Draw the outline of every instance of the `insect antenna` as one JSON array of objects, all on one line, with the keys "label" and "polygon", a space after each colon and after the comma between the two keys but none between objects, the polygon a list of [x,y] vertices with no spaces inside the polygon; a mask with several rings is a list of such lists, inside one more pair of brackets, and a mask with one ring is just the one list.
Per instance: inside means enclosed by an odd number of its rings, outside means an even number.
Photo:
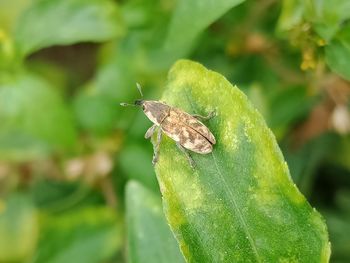
[{"label": "insect antenna", "polygon": [[138,83],[136,83],[137,88],[140,93],[142,98],[143,98],[143,95],[141,85]]},{"label": "insect antenna", "polygon": [[[143,101],[141,100],[136,100],[134,104],[128,103],[120,103],[121,106],[139,106],[139,103],[138,105],[137,101],[141,102],[139,101]],[[143,95],[141,85],[138,83],[136,83],[136,86],[142,98],[143,98]]]},{"label": "insect antenna", "polygon": [[122,102],[121,104],[120,102],[120,106],[136,106],[138,105],[127,103]]}]

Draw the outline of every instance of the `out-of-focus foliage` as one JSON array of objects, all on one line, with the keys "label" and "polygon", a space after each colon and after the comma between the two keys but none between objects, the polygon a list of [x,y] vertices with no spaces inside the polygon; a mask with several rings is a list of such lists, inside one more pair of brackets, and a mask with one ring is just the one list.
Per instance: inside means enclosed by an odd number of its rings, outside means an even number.
[{"label": "out-of-focus foliage", "polygon": [[[324,1],[278,0],[243,1],[231,0],[209,1],[161,0],[88,0],[0,0],[0,262],[134,262],[128,256],[132,248],[152,256],[153,251],[170,251],[175,255],[179,255],[159,213],[159,189],[152,166],[152,145],[142,137],[150,123],[138,109],[120,107],[119,102],[130,102],[140,97],[134,83],[141,83],[146,98],[159,99],[166,82],[166,75],[172,64],[179,58],[190,58],[223,75],[242,90],[262,114],[275,135],[283,151],[295,183],[310,202],[325,217],[332,246],[331,262],[350,262],[350,230],[348,226],[350,211],[350,116],[349,111],[350,81],[350,5],[348,0]],[[136,236],[142,231],[158,225],[161,232],[148,241],[151,250],[146,251],[147,240]],[[126,183],[131,179],[135,181],[125,191]],[[141,220],[141,210],[147,220]],[[126,226],[134,232],[126,231]]]},{"label": "out-of-focus foliage", "polygon": [[19,50],[21,54],[25,55],[46,47],[54,45],[66,45],[84,41],[106,41],[119,35],[123,28],[122,22],[117,11],[117,7],[112,1],[106,0],[99,1],[93,0],[89,1],[83,0],[58,0],[54,1],[46,0],[41,0],[33,4],[22,16],[19,20],[14,35]]},{"label": "out-of-focus foliage", "polygon": [[[168,30],[167,37],[164,44],[164,48],[170,52],[177,55],[182,54],[186,54],[189,48],[191,48],[194,40],[200,33],[214,21],[216,20],[231,8],[243,2],[245,0],[219,0],[215,1],[209,0],[192,0],[194,1],[179,0],[172,16]],[[192,18],[196,16],[196,20]]]},{"label": "out-of-focus foliage", "polygon": [[112,208],[106,207],[93,207],[89,208],[82,208],[72,212],[68,212],[63,215],[57,216],[43,214],[42,219],[42,235],[38,245],[40,248],[35,256],[35,262],[69,262],[73,259],[83,262],[102,262],[114,255],[117,250],[121,247],[123,233],[121,229],[121,220],[115,213]]},{"label": "out-of-focus foliage", "polygon": [[176,240],[171,231],[167,223],[162,208],[160,197],[137,182],[131,180],[126,187],[126,217],[128,224],[128,254],[129,262],[138,263],[146,262],[175,263],[181,263],[185,262],[177,244]]},{"label": "out-of-focus foliage", "polygon": [[71,114],[64,105],[60,96],[43,80],[29,74],[21,74],[14,76],[5,76],[1,84],[0,95],[0,102],[1,106],[0,113],[2,124],[0,128],[0,155],[3,160],[21,160],[25,161],[35,159],[45,154],[49,154],[53,148],[67,148],[72,147],[76,139],[76,132]]},{"label": "out-of-focus foliage", "polygon": [[37,212],[28,196],[21,194],[13,194],[5,200],[1,202],[0,231],[0,262],[16,262],[25,259],[30,259],[33,255],[37,244],[38,236],[38,219]]}]

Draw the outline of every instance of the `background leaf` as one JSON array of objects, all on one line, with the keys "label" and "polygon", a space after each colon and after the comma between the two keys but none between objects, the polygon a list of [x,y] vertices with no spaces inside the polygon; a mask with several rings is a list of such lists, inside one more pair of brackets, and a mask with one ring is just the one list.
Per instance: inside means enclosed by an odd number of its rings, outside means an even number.
[{"label": "background leaf", "polygon": [[350,80],[350,26],[345,27],[333,41],[325,48],[326,54],[326,61],[330,68],[335,72],[344,78]]},{"label": "background leaf", "polygon": [[334,147],[337,137],[333,134],[325,134],[319,137],[318,137],[304,145],[299,149],[294,151],[286,145],[284,145],[284,155],[289,166],[289,168],[293,177],[293,181],[297,184],[302,193],[308,198],[314,186],[312,185],[315,181],[314,178],[316,174],[316,169],[322,162],[327,157]]},{"label": "background leaf", "polygon": [[4,77],[0,82],[0,119],[1,123],[0,130],[0,157],[7,159],[26,160],[46,154],[56,150],[69,149],[74,145],[76,137],[76,132],[71,114],[57,92],[44,81],[33,75],[24,73],[16,75]]},{"label": "background leaf", "polygon": [[[125,146],[123,150],[120,155],[120,163],[121,169],[126,175],[130,180],[136,180],[144,185],[150,189],[158,189],[158,185],[156,179],[154,170],[152,164],[152,156],[149,155],[149,151],[147,151],[150,146],[146,148],[141,144],[133,142]],[[135,160],[140,160],[137,165],[133,165],[135,162]]]},{"label": "background leaf", "polygon": [[96,42],[108,40],[122,34],[123,28],[116,4],[108,0],[49,0],[43,0],[41,1],[35,1],[33,5],[24,13],[19,22],[15,35],[16,41],[21,54],[26,55],[39,49],[53,45],[65,45],[85,41],[91,41]]},{"label": "background leaf", "polygon": [[[83,93],[76,97],[76,100],[74,105],[75,113],[81,127],[85,129],[93,132],[97,134],[105,134],[113,129],[117,115],[117,111],[115,111],[116,104],[114,100],[109,97],[97,94],[91,93],[90,95],[87,91],[85,94]],[[96,118],[91,118],[92,114],[96,116]]]},{"label": "background leaf", "polygon": [[117,253],[121,246],[122,242],[122,230],[120,226],[120,220],[113,209],[104,207],[92,207],[88,208],[84,208],[69,212],[63,215],[50,216],[44,215],[42,218],[42,233],[39,244],[40,248],[36,257],[35,263],[46,262],[53,262],[57,263],[64,262],[75,262],[79,261],[90,263],[99,263]]},{"label": "background leaf", "polygon": [[240,91],[219,74],[209,71],[199,64],[188,61],[178,61],[169,72],[167,89],[162,99],[173,106],[179,107],[187,112],[204,115],[215,109],[217,116],[206,123],[218,140],[212,153],[207,155],[191,154],[197,165],[195,169],[191,169],[185,157],[176,147],[174,142],[167,138],[162,142],[159,162],[156,167],[156,171],[163,196],[165,211],[169,222],[180,244],[182,251],[188,262],[276,262],[280,261],[317,262],[328,262],[330,251],[326,226],[320,215],[308,204],[291,180],[287,166],[278,147],[274,137],[261,116],[251,105]]},{"label": "background leaf", "polygon": [[282,8],[278,23],[278,29],[281,31],[286,31],[292,29],[300,24],[303,19],[303,16],[305,7],[301,0],[284,0],[282,3]]},{"label": "background leaf", "polygon": [[164,45],[165,49],[184,53],[189,50],[195,39],[202,31],[226,12],[233,7],[243,2],[245,0],[221,0],[217,1],[209,0],[195,0],[191,1],[183,0],[179,0],[178,2],[168,29],[168,34]]},{"label": "background leaf", "polygon": [[292,123],[294,123],[306,116],[314,104],[314,99],[311,98],[309,94],[306,94],[307,90],[303,87],[292,87],[290,88],[286,88],[279,91],[274,92],[269,101],[269,105],[270,109],[279,109],[277,110],[272,110],[267,117],[267,122],[269,127],[274,133],[277,138],[282,138]]},{"label": "background leaf", "polygon": [[[126,200],[128,227],[128,262],[133,263],[180,263],[185,262],[174,237],[167,223],[164,215],[162,209],[161,201],[159,197],[135,181],[130,181],[126,187]],[[152,247],[148,245],[152,243]]]},{"label": "background leaf", "polygon": [[19,194],[14,194],[5,199],[7,200],[0,199],[0,262],[24,262],[30,258],[34,253],[37,244],[39,227],[38,224],[37,211],[27,195]]},{"label": "background leaf", "polygon": [[30,5],[31,1],[32,0],[16,0],[10,1],[4,0],[0,0],[0,30],[2,30],[8,33],[12,32],[15,26],[18,17],[25,8]]},{"label": "background leaf", "polygon": [[305,7],[305,15],[306,19],[312,22],[315,29],[318,34],[323,38],[328,41],[332,39],[340,28],[340,25],[345,21],[350,18],[350,2],[346,0],[323,1],[315,0],[309,1],[300,1]]}]

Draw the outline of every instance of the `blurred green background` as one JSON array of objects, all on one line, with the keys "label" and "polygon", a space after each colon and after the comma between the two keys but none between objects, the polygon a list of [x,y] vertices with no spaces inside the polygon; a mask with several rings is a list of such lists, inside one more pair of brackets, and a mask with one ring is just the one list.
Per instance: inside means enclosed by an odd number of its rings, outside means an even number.
[{"label": "blurred green background", "polygon": [[[127,226],[157,219],[153,214],[141,213],[144,205],[132,200],[134,196],[152,195],[155,199],[145,201],[160,208],[160,194],[151,161],[153,152],[152,145],[142,137],[151,123],[138,109],[120,107],[119,102],[131,102],[139,97],[135,83],[141,83],[146,98],[155,99],[160,98],[169,68],[178,58],[190,58],[223,75],[244,92],[263,115],[276,137],[287,161],[294,181],[313,206],[317,208],[326,219],[332,245],[332,262],[350,262],[350,117],[349,108],[350,84],[350,2],[346,0],[327,1],[317,0],[265,0],[253,1],[221,0],[217,1],[203,0],[0,0],[0,262],[127,262],[131,254],[143,249],[128,239]],[[163,251],[170,243],[162,242],[164,222],[150,230],[149,250]],[[135,183],[124,191],[129,180]],[[155,262],[144,258],[140,262]]]}]

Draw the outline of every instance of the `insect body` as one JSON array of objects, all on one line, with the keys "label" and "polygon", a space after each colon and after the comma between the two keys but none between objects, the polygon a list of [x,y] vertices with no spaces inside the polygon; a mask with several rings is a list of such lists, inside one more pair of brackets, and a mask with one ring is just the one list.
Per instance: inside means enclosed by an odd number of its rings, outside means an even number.
[{"label": "insect body", "polygon": [[[140,106],[148,118],[154,123],[147,131],[145,135],[146,139],[150,138],[158,128],[158,133],[153,160],[153,165],[158,161],[159,147],[161,140],[162,132],[175,141],[177,145],[186,155],[192,167],[195,165],[189,153],[185,150],[187,149],[200,154],[207,154],[211,152],[216,141],[214,136],[210,131],[199,119],[209,119],[213,116],[213,112],[206,117],[198,115],[191,115],[177,108],[168,105],[162,102],[149,100],[144,100],[136,100],[133,105]],[[137,86],[142,96],[140,85]],[[129,104],[123,103],[122,106],[131,105],[133,104]]]}]

